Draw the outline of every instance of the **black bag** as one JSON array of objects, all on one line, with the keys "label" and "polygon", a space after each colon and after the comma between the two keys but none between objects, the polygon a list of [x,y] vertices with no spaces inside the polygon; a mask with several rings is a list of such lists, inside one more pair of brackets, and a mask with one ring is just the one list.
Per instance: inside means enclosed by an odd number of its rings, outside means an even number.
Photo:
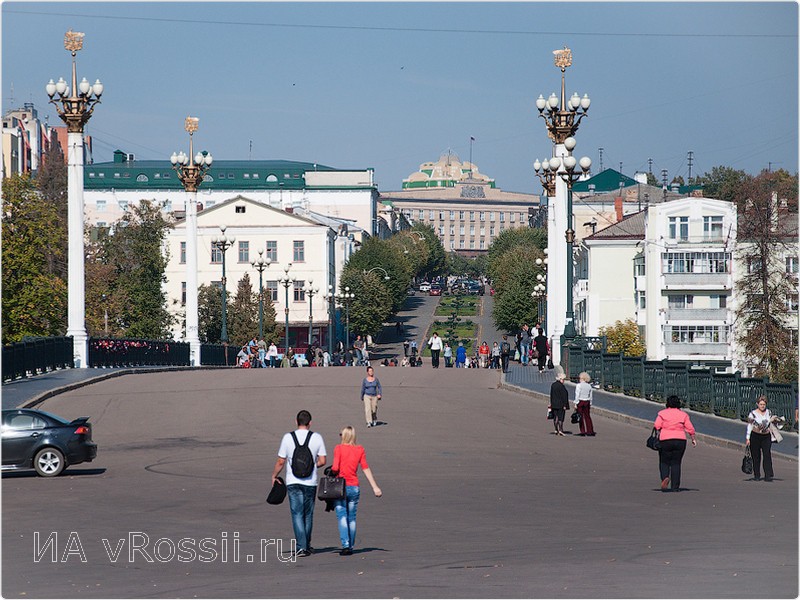
[{"label": "black bag", "polygon": [[318,499],[323,500],[335,500],[346,498],[345,487],[345,479],[335,474],[331,467],[327,467],[323,476],[319,478],[318,487]]},{"label": "black bag", "polygon": [[582,416],[576,409],[572,414],[570,419],[572,424],[576,424],[580,423]]},{"label": "black bag", "polygon": [[548,407],[547,412],[547,419],[550,420],[554,420],[554,414],[551,408],[552,407]]},{"label": "black bag", "polygon": [[501,354],[504,355],[510,355],[510,345],[507,341],[503,341],[501,344]]},{"label": "black bag", "polygon": [[750,446],[746,446],[745,450],[745,454],[742,461],[741,469],[743,473],[748,474],[753,474],[753,461],[751,453]]},{"label": "black bag", "polygon": [[660,443],[659,434],[658,430],[654,427],[649,438],[648,438],[646,442],[646,446],[651,449],[656,451],[660,450]]},{"label": "black bag", "polygon": [[290,432],[296,447],[292,457],[291,466],[292,471],[295,477],[299,479],[304,479],[310,477],[313,472],[315,464],[313,456],[309,448],[309,443],[313,432],[309,430],[303,444],[300,445],[294,432]]},{"label": "black bag", "polygon": [[552,360],[552,357],[548,357],[547,366],[548,369],[554,369],[554,364]]},{"label": "black bag", "polygon": [[287,489],[283,479],[279,477],[277,477],[266,499],[267,504],[277,505],[283,502],[287,493]]}]

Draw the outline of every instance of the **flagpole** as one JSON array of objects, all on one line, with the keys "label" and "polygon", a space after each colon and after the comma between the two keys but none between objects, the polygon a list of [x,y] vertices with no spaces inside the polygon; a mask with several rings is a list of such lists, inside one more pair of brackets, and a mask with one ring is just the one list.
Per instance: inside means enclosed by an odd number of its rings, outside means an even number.
[{"label": "flagpole", "polygon": [[470,180],[472,180],[473,176],[473,172],[472,153],[472,149],[475,138],[471,136],[470,139],[470,160],[469,158],[470,164]]}]

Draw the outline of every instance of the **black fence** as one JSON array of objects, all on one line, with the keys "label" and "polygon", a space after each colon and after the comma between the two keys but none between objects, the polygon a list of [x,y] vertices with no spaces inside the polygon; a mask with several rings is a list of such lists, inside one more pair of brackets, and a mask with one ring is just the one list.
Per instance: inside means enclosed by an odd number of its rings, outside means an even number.
[{"label": "black fence", "polygon": [[88,352],[88,367],[125,367],[148,366],[188,366],[190,362],[190,348],[188,343],[181,342],[137,339],[90,338]]},{"label": "black fence", "polygon": [[3,382],[41,374],[55,370],[73,367],[73,337],[64,337],[44,338],[4,345],[2,353],[2,378]]},{"label": "black fence", "polygon": [[202,344],[200,352],[200,365],[223,366],[235,366],[237,361],[236,357],[240,349],[239,345],[217,344]]},{"label": "black fence", "polygon": [[784,417],[790,425],[795,423],[795,412],[798,402],[798,383],[794,382],[786,384],[770,383],[768,378],[747,378],[738,373],[717,372],[715,366],[702,366],[680,361],[649,361],[642,357],[630,357],[615,353],[607,353],[602,345],[578,338],[574,342],[562,344],[562,365],[570,380],[577,382],[579,374],[584,371],[605,390],[643,398],[663,403],[668,396],[673,394],[681,398],[685,406],[693,410],[725,417],[744,420],[755,405],[756,399],[762,394],[767,396],[770,410],[773,414]]}]

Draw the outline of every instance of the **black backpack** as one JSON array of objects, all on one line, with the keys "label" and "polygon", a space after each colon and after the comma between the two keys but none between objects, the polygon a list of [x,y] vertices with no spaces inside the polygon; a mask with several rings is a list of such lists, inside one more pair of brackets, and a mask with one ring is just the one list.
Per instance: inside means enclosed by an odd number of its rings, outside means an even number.
[{"label": "black backpack", "polygon": [[510,345],[507,341],[503,341],[501,344],[501,354],[506,355],[510,354]]},{"label": "black backpack", "polygon": [[309,431],[303,444],[299,444],[295,433],[291,432],[295,445],[295,450],[292,456],[291,467],[294,476],[299,479],[304,479],[310,477],[313,472],[315,463],[314,458],[309,448],[309,443],[313,432]]}]

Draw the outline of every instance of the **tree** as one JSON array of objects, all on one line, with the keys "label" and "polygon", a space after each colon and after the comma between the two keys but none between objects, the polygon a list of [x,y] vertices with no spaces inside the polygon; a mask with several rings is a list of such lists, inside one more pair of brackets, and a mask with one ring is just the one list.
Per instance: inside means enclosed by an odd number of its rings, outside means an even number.
[{"label": "tree", "polygon": [[52,135],[43,157],[35,181],[37,189],[43,201],[54,207],[57,217],[51,240],[52,250],[47,252],[48,272],[66,281],[67,277],[68,233],[67,169],[61,147],[55,136]]},{"label": "tree", "polygon": [[411,230],[405,230],[389,238],[388,243],[393,247],[395,252],[403,256],[408,265],[409,271],[412,277],[420,277],[423,273],[429,258],[429,249],[428,244],[419,239],[419,237],[411,232]]},{"label": "tree", "polygon": [[[797,256],[797,223],[798,179],[782,170],[774,173],[763,172],[740,187],[737,194],[738,227],[736,256],[742,265],[744,273],[736,282],[737,294],[742,300],[736,313],[736,338],[743,351],[745,363],[753,367],[755,376],[767,376],[776,381],[796,381],[798,355],[790,324],[796,324],[797,275],[787,274],[786,256]],[[795,310],[790,312],[789,304],[794,298]]]},{"label": "tree", "polygon": [[623,321],[617,320],[613,326],[600,327],[598,331],[600,336],[605,336],[607,339],[607,351],[613,353],[620,353],[626,356],[637,357],[646,355],[646,348],[641,338],[636,320],[630,319]]},{"label": "tree", "polygon": [[695,178],[696,183],[703,186],[703,194],[705,197],[718,199],[733,202],[737,202],[737,193],[741,186],[752,177],[743,171],[733,169],[729,167],[718,166],[713,168],[711,172],[699,177]]},{"label": "tree", "polygon": [[538,319],[536,303],[531,298],[532,285],[529,285],[525,278],[519,275],[511,277],[502,294],[495,294],[494,306],[492,315],[495,326],[500,331],[517,331],[523,323],[534,324]]},{"label": "tree", "polygon": [[363,335],[378,335],[384,323],[392,313],[392,302],[389,291],[381,278],[376,272],[364,274],[364,272],[352,270],[343,274],[341,280],[341,287],[343,291],[346,285],[355,296],[351,303],[349,315],[350,321],[350,331]]},{"label": "tree", "polygon": [[[215,284],[209,285],[202,284],[198,289],[198,307],[199,337],[202,343],[219,343],[221,338],[221,327],[222,299],[221,288]],[[230,296],[229,292],[226,293]]]},{"label": "tree", "polygon": [[422,265],[421,272],[417,275],[422,275],[427,279],[444,274],[446,271],[446,255],[444,249],[440,240],[432,226],[421,223],[416,223],[411,231],[418,233],[424,238],[424,243],[427,249],[427,261]]},{"label": "tree", "polygon": [[227,306],[227,320],[228,336],[231,344],[241,346],[245,344],[253,337],[257,335],[258,329],[258,295],[253,290],[249,275],[245,273],[238,283],[237,290],[232,302]]},{"label": "tree", "polygon": [[65,280],[59,275],[66,260],[65,254],[66,223],[60,220],[56,205],[42,197],[36,190],[28,175],[16,175],[3,180],[2,265],[2,298],[3,302],[2,321],[4,343],[15,342],[27,336],[35,337],[64,335],[66,331],[67,289]]},{"label": "tree", "polygon": [[[381,284],[387,288],[391,299],[391,312],[395,312],[403,306],[407,296],[407,291],[411,281],[411,273],[410,266],[403,254],[397,251],[397,247],[387,241],[374,237],[370,237],[363,242],[361,248],[352,254],[343,270],[342,277],[374,269],[374,273],[380,277],[384,276],[382,269],[388,273],[390,280],[382,280]],[[340,285],[340,290],[344,292],[344,286]],[[361,301],[356,297],[354,304]]]},{"label": "tree", "polygon": [[506,252],[511,249],[519,247],[526,247],[537,248],[541,250],[547,246],[547,233],[546,229],[536,228],[517,228],[505,230],[498,235],[492,243],[488,250],[486,270],[492,282],[499,277],[500,272],[496,267],[497,260]]}]

